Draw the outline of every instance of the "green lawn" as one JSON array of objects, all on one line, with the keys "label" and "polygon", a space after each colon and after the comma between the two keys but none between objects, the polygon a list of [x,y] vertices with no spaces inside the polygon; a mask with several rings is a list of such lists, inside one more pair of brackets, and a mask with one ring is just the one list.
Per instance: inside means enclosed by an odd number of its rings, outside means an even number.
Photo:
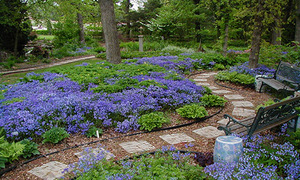
[{"label": "green lawn", "polygon": [[37,39],[40,40],[53,40],[55,36],[53,35],[38,35]]}]

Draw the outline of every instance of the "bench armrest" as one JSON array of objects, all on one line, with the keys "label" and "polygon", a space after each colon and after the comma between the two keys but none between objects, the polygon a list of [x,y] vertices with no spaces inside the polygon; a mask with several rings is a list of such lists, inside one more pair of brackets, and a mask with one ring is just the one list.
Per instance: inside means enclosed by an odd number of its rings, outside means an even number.
[{"label": "bench armrest", "polygon": [[227,128],[229,126],[231,122],[234,123],[239,124],[243,126],[249,128],[247,127],[252,127],[250,126],[245,124],[240,122],[240,121],[227,114],[224,114],[224,118],[226,119],[229,118],[229,121],[226,125]]},{"label": "bench armrest", "polygon": [[232,134],[231,128],[229,126],[232,124],[238,124],[247,128],[248,131],[251,126],[249,125],[247,125],[243,123],[238,120],[227,114],[224,114],[224,118],[226,119],[228,118],[229,120],[227,124],[225,125],[227,126],[219,126],[218,128],[219,130],[223,130],[226,134],[227,135]]}]

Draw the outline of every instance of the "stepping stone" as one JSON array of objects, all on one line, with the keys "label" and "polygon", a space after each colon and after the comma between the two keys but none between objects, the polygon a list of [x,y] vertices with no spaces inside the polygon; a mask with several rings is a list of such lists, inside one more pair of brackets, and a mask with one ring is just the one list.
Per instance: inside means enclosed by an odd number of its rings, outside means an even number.
[{"label": "stepping stone", "polygon": [[206,82],[208,80],[206,79],[194,79],[194,81],[199,82],[199,81],[202,82]]},{"label": "stepping stone", "polygon": [[142,152],[150,150],[152,150],[156,149],[155,147],[146,141],[132,141],[128,142],[120,143],[119,145],[129,153],[133,153]]},{"label": "stepping stone", "polygon": [[196,79],[200,79],[207,78],[211,77],[208,75],[200,75],[195,78]]},{"label": "stepping stone", "polygon": [[247,117],[255,115],[255,110],[246,109],[242,108],[234,108],[232,114],[235,116]]},{"label": "stepping stone", "polygon": [[63,175],[62,171],[69,167],[65,164],[61,163],[57,161],[52,161],[50,162],[45,164],[39,167],[37,167],[29,171],[28,172],[35,175],[36,176],[42,179],[48,180],[52,180],[57,179],[63,176]]},{"label": "stepping stone", "polygon": [[211,90],[214,90],[219,89],[217,87],[213,86],[208,86]]},{"label": "stepping stone", "polygon": [[[106,159],[108,160],[115,157],[113,154],[103,148],[99,147],[101,148],[93,148],[92,151],[95,155],[96,154],[103,153],[104,154]],[[83,151],[79,152],[74,154],[79,158],[81,158],[86,154],[82,154],[85,152]]]},{"label": "stepping stone", "polygon": [[194,139],[183,133],[178,133],[176,134],[170,134],[159,136],[161,138],[165,141],[169,143],[170,144],[177,144],[183,142],[190,142],[195,141]]},{"label": "stepping stone", "polygon": [[209,86],[211,84],[207,83],[196,83],[196,85],[201,86]]},{"label": "stepping stone", "polygon": [[225,133],[224,132],[219,130],[215,127],[211,126],[206,126],[208,127],[204,127],[199,129],[194,130],[193,132],[201,136],[203,136],[207,138],[214,138],[225,135]]},{"label": "stepping stone", "polygon": [[224,95],[224,97],[230,100],[239,100],[244,99],[244,97],[240,95]]},{"label": "stepping stone", "polygon": [[209,76],[210,76],[218,74],[217,72],[209,72],[211,73],[206,73],[200,75]]},{"label": "stepping stone", "polygon": [[249,101],[232,101],[231,103],[236,107],[254,107],[254,105]]},{"label": "stepping stone", "polygon": [[217,123],[222,125],[226,125],[228,123],[229,119],[221,119],[223,120],[219,120]]},{"label": "stepping stone", "polygon": [[212,93],[218,94],[222,94],[233,93],[231,91],[225,90],[216,90],[212,91]]}]

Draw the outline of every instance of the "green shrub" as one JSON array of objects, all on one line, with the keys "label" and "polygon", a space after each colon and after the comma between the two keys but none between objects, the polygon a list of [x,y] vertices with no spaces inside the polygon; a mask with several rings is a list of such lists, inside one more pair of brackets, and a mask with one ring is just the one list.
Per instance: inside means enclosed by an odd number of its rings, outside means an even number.
[{"label": "green shrub", "polygon": [[228,101],[224,99],[224,98],[217,95],[211,95],[205,94],[201,99],[203,105],[208,107],[219,106],[225,106],[225,103]]},{"label": "green shrub", "polygon": [[5,140],[3,135],[1,138],[0,136],[0,168],[5,168],[5,163],[9,162],[10,163],[13,161],[18,159],[21,154],[22,156],[25,145],[24,145],[19,142],[15,143],[15,142],[10,143]]},{"label": "green shrub", "polygon": [[90,127],[89,129],[85,134],[88,138],[92,137],[94,137],[92,136],[97,137],[97,135],[96,131],[98,131],[100,137],[103,133],[103,130],[94,126]]},{"label": "green shrub", "polygon": [[226,69],[224,65],[222,64],[218,64],[218,63],[214,65],[213,69],[216,70],[222,70]]},{"label": "green shrub", "polygon": [[244,74],[240,74],[236,72],[221,71],[214,77],[218,80],[223,81],[228,81],[233,83],[237,83],[241,84],[246,85],[254,84],[255,80],[255,78],[253,76]]},{"label": "green shrub", "polygon": [[298,129],[294,132],[291,132],[289,137],[287,137],[287,139],[292,145],[293,143],[293,145],[300,154],[300,129]]},{"label": "green shrub", "polygon": [[212,91],[209,87],[205,86],[201,86],[205,89],[205,94],[211,94],[212,92]]},{"label": "green shrub", "polygon": [[191,54],[195,52],[195,50],[182,47],[175,46],[171,45],[168,45],[168,46],[162,49],[161,51],[163,52],[167,52],[182,53],[191,53]]},{"label": "green shrub", "polygon": [[98,53],[101,53],[106,52],[106,48],[101,46],[99,46],[95,48],[92,50]]},{"label": "green shrub", "polygon": [[176,111],[180,116],[188,118],[201,118],[207,116],[208,114],[205,108],[202,106],[198,104],[189,104],[191,105],[186,105],[180,108],[176,109]]},{"label": "green shrub", "polygon": [[163,112],[153,112],[151,113],[142,115],[138,121],[139,122],[137,123],[141,125],[140,129],[143,130],[151,131],[152,130],[155,128],[161,128],[163,124],[170,122],[171,121],[167,118],[165,116]]},{"label": "green shrub", "polygon": [[27,139],[25,139],[20,142],[20,143],[24,145],[25,146],[23,152],[22,156],[25,158],[28,158],[32,156],[33,155],[38,155],[41,153],[38,150],[38,144]]},{"label": "green shrub", "polygon": [[42,136],[44,139],[42,142],[43,144],[47,142],[53,143],[56,144],[66,138],[70,136],[69,135],[65,129],[63,128],[57,127],[53,127],[53,128],[45,132]]}]

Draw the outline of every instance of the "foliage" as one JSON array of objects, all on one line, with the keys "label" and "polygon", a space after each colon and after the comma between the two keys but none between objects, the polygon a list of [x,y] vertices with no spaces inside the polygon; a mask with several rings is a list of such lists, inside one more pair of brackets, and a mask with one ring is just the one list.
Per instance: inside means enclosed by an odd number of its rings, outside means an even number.
[{"label": "foliage", "polygon": [[205,94],[211,94],[212,92],[212,90],[207,86],[203,86],[205,90]]},{"label": "foliage", "polygon": [[254,84],[255,80],[255,78],[253,76],[244,74],[239,74],[241,73],[235,72],[221,71],[214,77],[218,80],[223,81],[229,81],[235,83],[247,85],[252,84]]},{"label": "foliage", "polygon": [[291,132],[289,137],[287,137],[288,141],[298,150],[298,153],[300,153],[300,129],[298,128],[295,132]]},{"label": "foliage", "polygon": [[94,126],[93,126],[89,128],[87,132],[85,132],[85,135],[89,138],[95,136],[93,137],[97,137],[97,130],[100,137],[103,133],[103,130]]},{"label": "foliage", "polygon": [[[2,0],[0,6],[0,28],[2,31],[0,34],[0,42],[6,42],[0,44],[0,49],[3,50],[13,52],[15,56],[19,55],[23,55],[23,49],[24,47],[27,43],[29,39],[28,37],[31,31],[31,23],[28,17],[28,12],[27,14],[28,7],[26,3],[26,2],[21,1],[17,0]],[[17,50],[17,52],[14,51]]]},{"label": "foliage", "polygon": [[58,48],[62,47],[66,44],[78,44],[79,34],[79,32],[78,25],[73,21],[69,19],[63,23],[59,22],[56,24],[54,26],[53,34],[55,35],[54,42],[53,42],[55,47]]},{"label": "foliage", "polygon": [[19,156],[23,154],[23,152],[25,145],[24,145],[19,142],[15,143],[15,142],[10,143],[5,140],[3,135],[1,138],[0,136],[0,168],[5,168],[5,163],[7,162],[11,163],[12,161],[17,160]]},{"label": "foliage", "polygon": [[[184,79],[183,72],[190,72],[194,68],[193,64],[199,63],[199,60],[187,59],[181,59],[175,56],[162,56],[158,57],[149,57],[124,61],[124,63],[116,65],[101,61],[92,61],[89,63],[79,63],[75,66],[65,66],[62,68],[52,68],[52,73],[48,72],[39,74],[33,73],[28,73],[20,83],[4,85],[0,87],[3,97],[0,101],[1,111],[0,119],[1,125],[5,130],[7,139],[8,138],[21,140],[25,138],[36,138],[45,133],[45,131],[55,126],[63,128],[69,133],[85,133],[93,125],[100,128],[105,127],[113,127],[116,131],[124,133],[132,130],[136,130],[141,126],[136,122],[140,116],[147,113],[180,107],[186,104],[199,103],[202,96],[205,92],[204,88],[187,79]],[[21,101],[8,104],[3,103],[19,97],[25,97]],[[111,90],[117,85],[123,88],[116,91]],[[99,92],[98,94],[94,88],[98,88]],[[18,135],[12,133],[18,131]],[[110,91],[104,92],[105,89]]]},{"label": "foliage", "polygon": [[124,160],[117,163],[110,161],[105,160],[105,151],[101,151],[98,153],[93,153],[90,149],[86,149],[84,153],[86,155],[79,159],[78,163],[71,165],[66,171],[70,177],[75,176],[79,179],[95,179],[93,178],[102,179],[176,179],[180,180],[191,179],[199,180],[201,179],[205,179],[206,175],[203,173],[202,168],[197,165],[192,165],[191,154],[189,153],[181,153],[172,146],[170,147],[162,147],[162,151],[159,151],[152,155],[144,155],[137,157],[132,160]]},{"label": "foliage", "polygon": [[29,139],[25,139],[19,142],[25,146],[23,152],[22,156],[25,158],[28,158],[32,156],[33,155],[38,155],[41,153],[38,150],[38,144],[36,144],[36,143],[29,140]]},{"label": "foliage", "polygon": [[63,128],[58,127],[54,127],[44,133],[43,135],[42,133],[42,137],[45,139],[42,141],[43,144],[48,142],[56,144],[66,138],[70,136],[69,135],[65,129]]},{"label": "foliage", "polygon": [[151,131],[156,128],[161,128],[163,124],[168,123],[170,120],[165,116],[163,112],[153,112],[151,113],[142,115],[138,120],[138,124],[142,125],[141,126],[140,129],[144,130]]},{"label": "foliage", "polygon": [[292,144],[288,142],[284,142],[283,144],[278,144],[274,141],[275,137],[271,135],[262,136],[258,135],[253,136],[251,141],[246,142],[243,150],[243,154],[240,158],[238,163],[215,163],[206,167],[204,170],[209,176],[215,179],[223,178],[228,179],[280,179],[283,177],[287,179],[298,179],[300,175],[299,165],[300,161],[299,155]]},{"label": "foliage", "polygon": [[198,104],[191,104],[189,105],[184,105],[183,107],[176,109],[176,111],[180,116],[188,118],[201,118],[207,116],[208,114],[205,108],[202,106]]},{"label": "foliage", "polygon": [[228,101],[223,97],[221,97],[217,95],[212,95],[206,94],[202,97],[201,98],[201,103],[205,106],[209,107],[218,106],[225,106],[225,103]]}]

